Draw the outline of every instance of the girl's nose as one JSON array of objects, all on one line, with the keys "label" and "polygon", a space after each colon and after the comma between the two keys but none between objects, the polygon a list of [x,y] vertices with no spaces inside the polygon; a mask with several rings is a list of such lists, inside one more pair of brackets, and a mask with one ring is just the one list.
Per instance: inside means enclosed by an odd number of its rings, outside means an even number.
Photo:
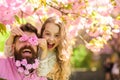
[{"label": "girl's nose", "polygon": [[54,41],[55,38],[52,36],[48,39],[51,41]]}]

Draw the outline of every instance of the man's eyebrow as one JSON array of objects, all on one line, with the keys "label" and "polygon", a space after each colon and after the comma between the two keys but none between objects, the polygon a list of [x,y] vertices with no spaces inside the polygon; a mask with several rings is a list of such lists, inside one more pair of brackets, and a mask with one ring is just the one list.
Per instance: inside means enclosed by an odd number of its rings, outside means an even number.
[{"label": "man's eyebrow", "polygon": [[58,33],[55,33],[59,35],[60,35],[59,31]]},{"label": "man's eyebrow", "polygon": [[17,39],[21,37],[22,36],[15,36],[13,42],[13,44],[16,40]]},{"label": "man's eyebrow", "polygon": [[21,36],[16,35],[14,38],[21,37]]}]

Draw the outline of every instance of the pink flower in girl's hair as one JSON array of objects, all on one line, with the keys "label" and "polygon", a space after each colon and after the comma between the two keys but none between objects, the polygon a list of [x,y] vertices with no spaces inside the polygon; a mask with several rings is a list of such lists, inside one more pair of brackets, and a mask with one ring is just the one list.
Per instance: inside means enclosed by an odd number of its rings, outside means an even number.
[{"label": "pink flower in girl's hair", "polygon": [[30,37],[28,41],[29,42],[33,45],[38,45],[38,38],[35,36],[31,37]]},{"label": "pink flower in girl's hair", "polygon": [[21,35],[23,36],[18,39],[21,41],[26,41],[30,38],[26,35]]}]

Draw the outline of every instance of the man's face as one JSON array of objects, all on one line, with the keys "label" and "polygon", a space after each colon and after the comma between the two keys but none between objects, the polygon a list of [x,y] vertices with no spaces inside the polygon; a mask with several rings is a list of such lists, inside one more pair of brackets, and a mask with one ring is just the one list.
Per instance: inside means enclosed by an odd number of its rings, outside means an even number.
[{"label": "man's face", "polygon": [[[34,63],[34,59],[36,59],[38,55],[38,51],[37,53],[38,49],[37,51],[37,45],[32,45],[27,41],[20,41],[19,38],[21,37],[17,37],[14,45],[14,52],[15,58],[16,60],[27,59],[28,63]],[[36,34],[35,33],[27,32],[23,32],[29,37],[36,36]]]}]

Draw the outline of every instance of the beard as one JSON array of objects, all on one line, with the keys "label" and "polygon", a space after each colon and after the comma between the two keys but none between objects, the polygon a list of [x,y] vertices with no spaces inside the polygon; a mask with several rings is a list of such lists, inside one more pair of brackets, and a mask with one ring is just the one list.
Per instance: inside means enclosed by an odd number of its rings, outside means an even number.
[{"label": "beard", "polygon": [[[38,57],[38,50],[36,51],[30,46],[25,46],[23,47],[18,50],[17,51],[15,47],[14,50],[15,61],[20,61],[20,62],[24,59],[26,59],[27,63],[28,64],[32,64],[30,65],[35,64],[35,59],[39,58]],[[21,54],[24,54],[24,50],[27,49],[29,50],[31,55],[33,55],[31,57],[27,56],[26,57]],[[20,66],[21,68],[22,66],[25,71],[26,69],[27,68],[23,65]],[[29,72],[30,73],[34,71],[34,69],[30,69]]]},{"label": "beard", "polygon": [[[35,53],[35,50],[30,46],[25,46],[23,47],[18,50],[17,51],[15,47],[14,50],[14,52],[15,60],[20,60],[21,61],[23,59],[27,59],[28,63],[30,64],[34,63],[34,58],[35,60],[38,56],[38,49]],[[29,53],[33,56],[31,57],[27,56],[29,57],[25,56],[27,57],[22,56],[23,52],[25,49],[29,49],[31,52]]]}]

